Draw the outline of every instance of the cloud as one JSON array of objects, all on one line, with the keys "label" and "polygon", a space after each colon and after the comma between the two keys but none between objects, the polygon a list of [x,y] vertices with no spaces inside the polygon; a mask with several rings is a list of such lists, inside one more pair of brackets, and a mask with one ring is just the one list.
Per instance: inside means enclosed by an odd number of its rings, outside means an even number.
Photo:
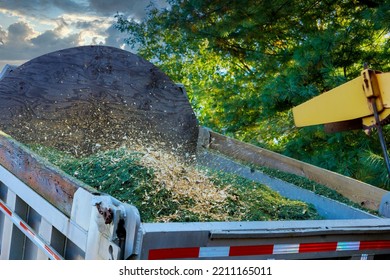
[{"label": "cloud", "polygon": [[118,46],[123,48],[124,46],[124,39],[126,38],[126,34],[120,33],[114,26],[114,24],[113,24],[105,31],[106,35],[105,44],[111,46]]},{"label": "cloud", "polygon": [[91,29],[95,29],[100,27],[105,24],[105,20],[104,19],[100,19],[84,20],[79,19],[72,23],[78,29],[85,29],[83,30]]},{"label": "cloud", "polygon": [[0,47],[2,44],[3,46],[5,42],[3,41],[5,41],[7,36],[7,32],[4,30],[3,29],[0,24]]},{"label": "cloud", "polygon": [[98,13],[103,15],[110,16],[116,13],[116,12],[120,12],[133,15],[134,16],[143,16],[145,13],[145,9],[148,4],[148,1],[136,0],[129,1],[127,0],[110,1],[104,0],[89,0],[90,8]]},{"label": "cloud", "polygon": [[22,22],[17,22],[9,26],[7,30],[0,29],[1,39],[3,43],[0,47],[0,57],[10,60],[17,59],[23,59],[27,58],[26,54],[23,50],[31,48],[31,44],[29,42],[29,38],[34,35],[33,29],[26,23]]},{"label": "cloud", "polygon": [[[43,54],[61,49],[83,45],[94,44],[102,44],[127,49],[131,49],[123,43],[127,35],[114,28],[114,15],[118,12],[132,18],[142,18],[145,14],[150,1],[146,0],[116,0],[112,1],[104,0],[8,0],[0,1],[0,71],[5,63],[19,65],[21,61],[26,61]],[[166,0],[151,0],[156,8],[166,7]]]},{"label": "cloud", "polygon": [[51,5],[53,4],[56,7],[60,9],[65,12],[72,13],[77,13],[86,12],[88,7],[87,5],[78,3],[76,1],[68,0],[47,0],[44,2],[48,2],[50,6]]},{"label": "cloud", "polygon": [[50,10],[56,9],[63,12],[67,12],[71,13],[78,12],[78,13],[83,12],[87,12],[88,6],[72,0],[28,0],[22,1],[24,0],[19,1],[13,0],[0,1],[0,8],[9,11],[14,12],[21,15],[41,15],[45,14]]},{"label": "cloud", "polygon": [[61,37],[58,30],[49,30],[30,40],[32,46],[32,50],[34,50],[38,53],[42,53],[42,54],[56,50],[72,47],[79,46],[82,41],[82,38],[79,33],[73,33],[65,37]]},{"label": "cloud", "polygon": [[117,12],[122,13],[131,17],[137,18],[139,19],[145,16],[148,8],[150,4],[154,5],[156,7],[161,8],[167,6],[166,0],[130,0],[132,1],[126,0],[118,0],[114,1],[100,0],[89,0],[89,5],[90,9],[102,15],[109,16],[115,15]]},{"label": "cloud", "polygon": [[[58,50],[83,45],[96,44],[94,45],[103,44],[124,49],[130,49],[124,43],[125,34],[121,33],[114,27],[114,23],[105,23],[106,29],[98,28],[103,24],[99,21],[85,22],[79,21],[74,23],[70,23],[60,18],[57,22],[57,27],[51,30],[47,30],[41,33],[37,33],[28,23],[22,22],[15,23],[9,26],[7,30],[0,27],[0,70],[7,64],[12,64],[19,65],[23,62],[44,54]],[[70,32],[70,25],[77,25],[82,28],[77,32]]]},{"label": "cloud", "polygon": [[72,33],[66,36],[63,36],[63,31],[64,25],[58,25],[58,27],[53,30],[48,30],[44,33],[38,34],[25,22],[18,22],[9,26],[7,30],[0,28],[0,33],[2,44],[0,44],[0,58],[5,59],[9,61],[16,60],[20,61],[25,59],[27,60],[40,55],[59,49],[71,47],[79,45],[81,40],[79,33]]},{"label": "cloud", "polygon": [[8,35],[6,40],[8,44],[15,45],[15,43],[19,44],[20,43],[25,43],[28,39],[30,36],[34,34],[33,29],[26,23],[22,22],[18,22],[13,24],[8,27]]},{"label": "cloud", "polygon": [[0,1],[0,10],[5,10],[21,16],[24,15],[33,15],[37,17],[42,17],[46,15],[48,11],[60,13],[95,14],[103,16],[112,16],[119,12],[137,18],[141,18],[146,15],[146,10],[150,4],[160,8],[167,6],[166,0],[116,0],[112,1],[106,0],[88,0],[84,1],[68,0],[18,0],[20,1],[12,0]]}]

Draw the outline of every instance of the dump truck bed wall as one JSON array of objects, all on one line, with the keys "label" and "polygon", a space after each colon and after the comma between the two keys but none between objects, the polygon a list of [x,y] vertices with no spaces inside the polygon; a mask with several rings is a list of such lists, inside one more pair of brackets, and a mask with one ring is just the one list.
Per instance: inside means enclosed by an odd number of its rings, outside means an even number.
[{"label": "dump truck bed wall", "polygon": [[[200,128],[199,138],[199,146],[221,154],[224,156],[239,162],[255,165],[268,167],[307,178],[313,181],[333,189],[351,200],[372,210],[378,210],[381,204],[386,203],[383,200],[389,192],[385,190],[354,179],[295,159],[231,138],[209,130],[206,128]],[[387,204],[389,202],[386,197]]]},{"label": "dump truck bed wall", "polygon": [[[141,216],[135,207],[118,201],[113,197],[98,192],[63,173],[8,136],[4,135],[0,144],[0,150],[7,151],[7,157],[1,157],[0,173],[0,259],[243,259],[267,259],[271,258],[296,259],[331,258],[372,258],[376,256],[386,256],[390,254],[390,224],[388,219],[374,218],[368,215],[365,219],[354,219],[307,221],[249,222],[161,223],[141,223]],[[47,199],[48,189],[62,187],[61,182],[71,182],[73,192],[67,198],[67,202],[61,201],[62,195],[55,192],[56,199]],[[34,173],[26,173],[26,167],[33,168]],[[39,181],[28,177],[33,176],[40,176]],[[46,182],[37,186],[38,182]]]},{"label": "dump truck bed wall", "polygon": [[271,177],[259,171],[255,170],[250,167],[238,163],[221,155],[216,154],[209,151],[202,151],[204,152],[198,157],[202,165],[213,169],[236,174],[240,176],[263,184],[278,192],[283,196],[295,200],[300,200],[312,204],[320,215],[326,219],[366,219],[371,218],[376,219],[379,217],[365,211],[352,207],[321,195],[316,194],[313,192],[296,186],[276,178]]}]

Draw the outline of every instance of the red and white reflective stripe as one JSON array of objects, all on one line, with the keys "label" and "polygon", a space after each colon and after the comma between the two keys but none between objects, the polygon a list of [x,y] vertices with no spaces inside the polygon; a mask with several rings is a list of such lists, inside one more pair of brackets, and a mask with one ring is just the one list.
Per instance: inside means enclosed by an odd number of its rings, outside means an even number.
[{"label": "red and white reflective stripe", "polygon": [[0,209],[6,216],[10,218],[15,225],[36,245],[51,259],[56,260],[61,260],[63,259],[60,254],[57,253],[56,250],[49,245],[36,234],[32,228],[21,219],[18,215],[14,213],[6,206],[2,200],[0,200]]},{"label": "red and white reflective stripe", "polygon": [[242,246],[201,247],[175,248],[151,249],[149,252],[148,259],[152,260],[163,259],[173,259],[196,258],[200,258],[205,257],[209,258],[218,257],[231,257],[246,256],[265,255],[288,254],[313,253],[326,252],[354,251],[369,250],[377,250],[390,249],[390,240],[376,240],[372,241],[354,241],[332,242],[305,243],[297,244],[274,244],[264,245]]}]

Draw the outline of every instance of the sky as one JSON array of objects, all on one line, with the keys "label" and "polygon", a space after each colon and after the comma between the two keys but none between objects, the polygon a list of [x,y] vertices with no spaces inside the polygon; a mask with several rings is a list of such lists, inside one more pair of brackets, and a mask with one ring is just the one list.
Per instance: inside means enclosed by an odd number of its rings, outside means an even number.
[{"label": "sky", "polygon": [[[103,44],[133,51],[122,41],[127,36],[114,28],[115,16],[118,12],[132,18],[141,19],[145,14],[145,10],[149,4],[150,0],[0,0],[0,72],[6,64],[15,65],[20,65],[27,61],[44,54],[62,49],[78,46]],[[160,8],[166,7],[166,0],[152,0],[155,5]]]}]

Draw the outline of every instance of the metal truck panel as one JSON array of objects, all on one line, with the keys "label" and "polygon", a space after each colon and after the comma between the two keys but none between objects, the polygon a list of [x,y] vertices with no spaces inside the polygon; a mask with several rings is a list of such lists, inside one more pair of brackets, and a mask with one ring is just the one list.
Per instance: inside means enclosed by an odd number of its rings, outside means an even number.
[{"label": "metal truck panel", "polygon": [[[75,209],[71,216],[67,216],[6,169],[0,165],[0,259],[121,259],[126,258],[134,253],[134,244],[131,240],[136,240],[135,235],[140,224],[138,211],[132,206],[120,203],[112,197],[102,194],[92,194],[81,188],[76,191],[75,200],[71,208]],[[101,215],[105,212],[112,213],[111,217]]]},{"label": "metal truck panel", "polygon": [[311,221],[239,222],[191,223],[143,224],[143,244],[140,259],[294,259],[343,258],[348,256],[365,257],[369,255],[390,254],[390,227],[387,219],[375,220],[342,220]]},{"label": "metal truck panel", "polygon": [[[65,215],[41,196],[35,192],[11,173],[4,168],[5,167],[0,166],[0,176],[2,184],[1,187],[4,188],[8,188],[8,197],[12,193],[24,201],[27,201],[29,206],[30,207],[39,213],[45,214],[44,215],[45,220],[51,224],[61,232],[66,232],[70,239],[75,240],[76,245],[85,250],[85,246],[86,234],[84,230]],[[12,189],[10,189],[6,186],[12,186]],[[9,199],[7,197],[7,205]]]}]

